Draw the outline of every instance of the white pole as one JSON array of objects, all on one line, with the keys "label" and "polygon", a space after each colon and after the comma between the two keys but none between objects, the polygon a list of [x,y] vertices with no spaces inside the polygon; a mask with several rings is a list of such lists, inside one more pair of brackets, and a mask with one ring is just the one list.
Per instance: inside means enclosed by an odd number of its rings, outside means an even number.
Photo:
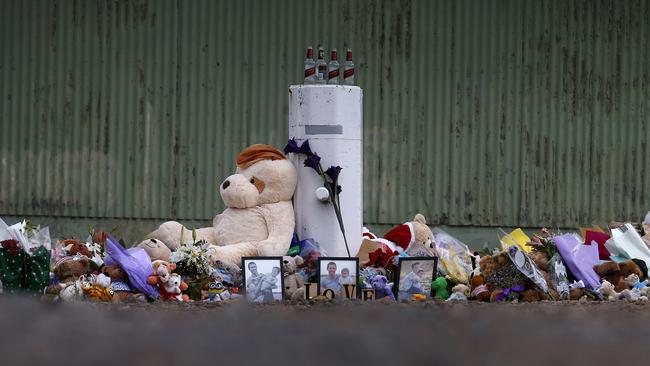
[{"label": "white pole", "polygon": [[[351,256],[356,256],[361,242],[363,219],[363,178],[362,133],[363,119],[362,110],[363,90],[357,86],[337,85],[292,85],[289,89],[289,137],[295,137],[299,145],[308,138],[312,150],[321,157],[321,164],[324,170],[333,165],[343,168],[338,179],[343,191],[340,196],[341,211]],[[322,180],[315,171],[304,166],[304,156],[291,153],[291,158],[298,171],[298,182],[294,200],[294,209],[296,216],[296,231],[301,240],[309,238],[316,240],[329,256],[347,256],[344,240],[332,204],[322,202]]]}]

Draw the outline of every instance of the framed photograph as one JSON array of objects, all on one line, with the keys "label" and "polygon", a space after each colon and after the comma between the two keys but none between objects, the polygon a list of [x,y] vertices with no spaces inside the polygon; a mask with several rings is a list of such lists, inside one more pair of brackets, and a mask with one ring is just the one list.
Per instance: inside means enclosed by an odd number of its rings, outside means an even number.
[{"label": "framed photograph", "polygon": [[423,295],[427,298],[431,298],[431,284],[437,271],[437,267],[438,257],[411,257],[409,258],[399,258],[399,275],[396,282],[397,294],[397,300],[413,300],[415,295]]},{"label": "framed photograph", "polygon": [[328,297],[343,298],[356,298],[358,293],[357,288],[357,280],[359,277],[359,258],[337,257],[320,257],[318,265],[319,272],[318,275],[318,291],[319,295],[323,295]]},{"label": "framed photograph", "polygon": [[283,292],[282,257],[242,257],[242,268],[244,272],[243,281],[243,288],[248,301],[257,303],[281,301]]}]

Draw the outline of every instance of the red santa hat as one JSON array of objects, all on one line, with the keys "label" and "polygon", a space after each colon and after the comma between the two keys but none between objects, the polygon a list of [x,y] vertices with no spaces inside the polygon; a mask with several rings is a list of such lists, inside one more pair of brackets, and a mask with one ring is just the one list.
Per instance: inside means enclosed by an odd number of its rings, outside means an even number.
[{"label": "red santa hat", "polygon": [[405,250],[412,244],[415,242],[415,235],[412,222],[409,222],[398,226],[392,229],[384,235],[384,239],[385,239],[395,244],[395,246]]},{"label": "red santa hat", "polygon": [[370,239],[372,240],[377,239],[377,236],[373,233],[368,230],[368,228],[364,227],[362,229],[362,237],[366,239]]}]

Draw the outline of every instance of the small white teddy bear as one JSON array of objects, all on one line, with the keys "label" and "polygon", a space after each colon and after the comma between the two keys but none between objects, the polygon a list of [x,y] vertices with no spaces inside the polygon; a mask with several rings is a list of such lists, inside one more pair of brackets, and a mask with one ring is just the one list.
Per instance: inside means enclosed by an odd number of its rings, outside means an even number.
[{"label": "small white teddy bear", "polygon": [[180,287],[182,282],[181,276],[177,274],[174,273],[169,275],[169,277],[168,281],[164,284],[165,288],[165,291],[170,294],[176,294],[175,298],[180,301],[184,301],[183,300],[181,293],[182,292]]},{"label": "small white teddy bear", "polygon": [[606,300],[611,301],[615,301],[619,299],[619,293],[616,292],[615,289],[614,285],[607,281],[608,280],[603,280],[600,286],[597,291],[603,295]]}]

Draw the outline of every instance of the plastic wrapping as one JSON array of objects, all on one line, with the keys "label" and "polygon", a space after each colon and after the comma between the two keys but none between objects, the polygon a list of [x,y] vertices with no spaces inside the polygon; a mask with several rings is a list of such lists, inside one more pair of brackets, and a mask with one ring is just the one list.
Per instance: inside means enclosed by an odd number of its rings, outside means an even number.
[{"label": "plastic wrapping", "polygon": [[563,262],[560,255],[557,253],[553,255],[549,261],[549,267],[551,270],[551,278],[553,286],[560,296],[560,300],[568,300],[570,293],[570,289],[568,281],[568,276],[565,264]]},{"label": "plastic wrapping", "polygon": [[600,278],[593,268],[599,262],[598,247],[595,245],[583,245],[573,234],[564,234],[553,239],[560,254],[564,262],[577,280],[582,280],[586,287],[592,290],[596,290],[600,284]]},{"label": "plastic wrapping", "polygon": [[619,228],[612,229],[612,237],[606,241],[605,246],[609,251],[614,259],[618,258],[619,260],[638,259],[644,260],[650,269],[650,249],[645,244],[641,237],[631,224],[627,223]]},{"label": "plastic wrapping", "polygon": [[472,256],[470,250],[466,245],[443,230],[439,228],[433,228],[432,231],[434,238],[433,242],[435,253],[438,257],[441,265],[439,267],[442,271],[440,272],[445,274],[455,281],[461,283],[468,283],[470,274],[473,269],[471,260]]},{"label": "plastic wrapping", "polygon": [[160,294],[158,290],[147,282],[148,277],[150,276],[153,270],[150,258],[143,248],[134,248],[124,249],[112,236],[107,235],[105,246],[106,255],[105,260],[105,265],[118,265],[127,273],[131,286],[148,296],[152,298],[158,298]]},{"label": "plastic wrapping", "polygon": [[532,240],[527,236],[521,228],[517,228],[508,234],[504,230],[499,228],[499,230],[503,235],[500,239],[501,244],[504,251],[506,251],[512,246],[518,245],[520,249],[524,250],[526,253],[530,253],[533,249],[531,247],[526,245]]},{"label": "plastic wrapping", "polygon": [[535,264],[522,248],[517,244],[508,247],[506,252],[515,266],[521,273],[527,277],[541,289],[546,293],[548,292],[548,284]]}]

